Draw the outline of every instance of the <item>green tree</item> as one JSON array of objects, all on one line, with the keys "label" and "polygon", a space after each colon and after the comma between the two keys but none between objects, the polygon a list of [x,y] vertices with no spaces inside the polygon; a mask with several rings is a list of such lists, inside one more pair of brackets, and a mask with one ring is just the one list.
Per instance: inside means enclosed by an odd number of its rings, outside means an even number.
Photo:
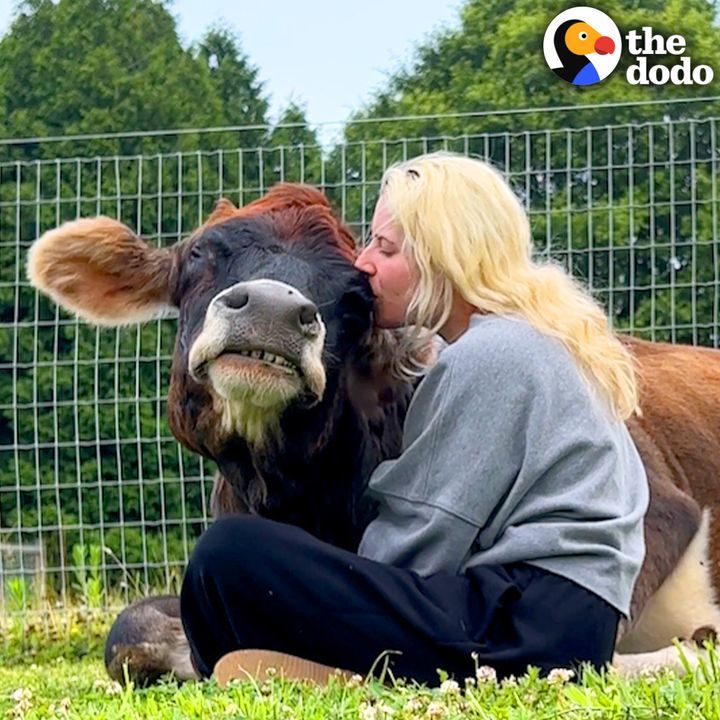
[{"label": "green tree", "polygon": [[[212,86],[209,70],[180,45],[172,16],[163,4],[144,0],[74,0],[55,3],[50,0],[29,0],[21,5],[8,33],[0,40],[0,91],[6,110],[0,123],[0,134],[4,137],[20,137],[162,129],[172,127],[200,127],[216,123],[222,116],[222,104]],[[126,139],[121,142],[87,149],[124,153],[138,152],[148,146],[140,140]],[[57,146],[47,150],[57,154]]]},{"label": "green tree", "polygon": [[[695,63],[706,63],[716,69],[716,77],[709,85],[690,88],[679,86],[633,86],[626,82],[625,72],[634,59],[625,46],[619,66],[607,80],[592,86],[572,86],[558,79],[545,63],[541,47],[545,30],[559,10],[557,3],[550,0],[468,0],[462,6],[458,26],[438,32],[417,47],[412,65],[392,73],[386,86],[357,114],[355,119],[450,113],[471,113],[512,109],[624,102],[637,103],[627,108],[598,108],[566,114],[556,113],[486,116],[475,119],[463,117],[361,126],[350,123],[347,137],[430,137],[439,133],[508,132],[518,129],[610,124],[656,118],[669,111],[672,117],[693,116],[697,108],[680,105],[659,109],[640,105],[644,101],[717,95],[720,66],[720,31],[715,22],[715,3],[711,0],[653,0],[640,4],[633,0],[611,0],[603,5],[603,10],[616,21],[621,33],[649,24],[665,37],[681,31],[686,40],[688,51]],[[672,65],[678,60],[668,54],[651,62]]]},{"label": "green tree", "polygon": [[316,132],[310,126],[307,120],[305,107],[292,100],[281,112],[278,121],[269,134],[267,141],[268,149],[264,156],[264,172],[262,188],[266,189],[281,180],[321,185],[324,180],[321,173],[322,163],[322,152]]},{"label": "green tree", "polygon": [[[545,62],[541,49],[545,29],[559,10],[557,3],[543,0],[467,0],[461,7],[458,26],[442,30],[417,47],[412,64],[393,73],[384,87],[347,124],[344,143],[333,151],[330,174],[345,186],[347,213],[368,221],[382,171],[391,162],[432,150],[447,149],[484,157],[504,171],[529,210],[537,252],[560,259],[604,301],[617,325],[660,339],[666,338],[718,344],[717,262],[716,117],[719,103],[672,103],[677,98],[717,96],[720,68],[720,30],[715,20],[716,3],[709,0],[655,0],[640,4],[632,0],[611,0],[602,7],[617,23],[622,34],[647,24],[666,37],[681,31],[694,64],[705,63],[715,69],[716,77],[708,86],[630,86],[624,75],[633,58],[626,50],[616,71],[604,82],[590,87],[574,87],[557,78]],[[587,109],[511,113],[511,109],[550,108],[587,105]],[[651,61],[672,66],[678,59],[669,54]]]},{"label": "green tree", "polygon": [[241,50],[238,38],[229,30],[221,26],[215,26],[208,30],[196,48],[196,56],[209,70],[212,85],[221,101],[225,116],[234,125],[251,125],[267,123],[268,100],[262,95],[263,84],[258,77],[258,70],[251,64],[249,59]]},{"label": "green tree", "polygon": [[[76,323],[24,283],[26,250],[33,239],[65,220],[102,213],[117,217],[155,242],[173,243],[198,226],[220,194],[241,188],[245,181],[236,158],[244,153],[248,173],[264,132],[245,137],[237,133],[176,135],[0,145],[0,347],[2,406],[0,410],[0,540],[43,539],[49,568],[67,567],[72,547],[78,543],[104,543],[130,572],[142,571],[141,580],[154,577],[148,570],[156,562],[162,579],[167,561],[182,562],[189,540],[199,531],[207,489],[199,460],[179,450],[167,427],[164,404],[175,323],[166,321],[113,331],[93,329]],[[21,4],[7,34],[0,39],[0,128],[1,138],[212,127],[266,122],[267,103],[255,69],[245,57],[236,38],[221,29],[210,30],[196,48],[183,49],[166,3],[149,0],[30,0]],[[118,580],[123,573],[111,563],[108,579]],[[62,585],[62,575],[53,573],[53,579]]]}]

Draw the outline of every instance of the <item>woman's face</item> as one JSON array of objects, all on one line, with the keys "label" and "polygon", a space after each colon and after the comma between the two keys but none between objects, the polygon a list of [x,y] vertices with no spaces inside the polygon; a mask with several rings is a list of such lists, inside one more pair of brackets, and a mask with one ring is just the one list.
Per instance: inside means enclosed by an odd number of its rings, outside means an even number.
[{"label": "woman's face", "polygon": [[401,229],[394,223],[382,195],[375,208],[371,226],[371,240],[356,260],[355,266],[369,276],[369,281],[376,299],[377,308],[376,317],[376,325],[382,328],[395,328],[406,324],[406,311],[419,275],[413,261],[402,250],[403,238]]}]

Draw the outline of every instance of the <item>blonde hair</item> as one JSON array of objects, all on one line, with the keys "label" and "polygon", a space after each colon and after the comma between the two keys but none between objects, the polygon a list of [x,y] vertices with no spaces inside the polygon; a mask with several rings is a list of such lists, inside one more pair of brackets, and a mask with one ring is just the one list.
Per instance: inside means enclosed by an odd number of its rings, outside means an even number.
[{"label": "blonde hair", "polygon": [[422,342],[422,327],[436,333],[449,318],[455,290],[470,304],[482,312],[520,315],[538,330],[560,339],[574,356],[584,376],[608,403],[615,417],[625,420],[638,408],[638,391],[633,357],[612,332],[605,312],[589,293],[560,266],[552,263],[539,264],[532,260],[532,242],[527,214],[501,174],[487,163],[460,155],[441,152],[420,156],[391,167],[384,174],[381,191],[391,215],[404,234],[405,247],[419,270],[419,281],[408,306],[409,342]]}]

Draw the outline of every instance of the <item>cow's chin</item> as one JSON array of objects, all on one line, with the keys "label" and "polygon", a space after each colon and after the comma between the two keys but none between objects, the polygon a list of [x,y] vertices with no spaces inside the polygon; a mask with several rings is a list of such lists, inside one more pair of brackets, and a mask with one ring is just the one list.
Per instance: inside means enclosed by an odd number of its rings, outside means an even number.
[{"label": "cow's chin", "polygon": [[307,405],[312,405],[320,400],[324,391],[325,375],[320,367],[320,373],[309,379],[300,369],[276,365],[235,353],[223,353],[207,365],[207,375],[214,402],[214,409],[226,436],[238,436],[255,445],[262,445],[272,436],[277,434],[281,414],[291,403],[301,401]]},{"label": "cow's chin", "polygon": [[304,385],[298,369],[282,366],[276,366],[260,360],[233,353],[224,353],[208,364],[207,370],[208,378],[216,394],[221,398],[230,402],[236,402],[262,409],[269,409],[278,406],[285,407],[303,391]]}]

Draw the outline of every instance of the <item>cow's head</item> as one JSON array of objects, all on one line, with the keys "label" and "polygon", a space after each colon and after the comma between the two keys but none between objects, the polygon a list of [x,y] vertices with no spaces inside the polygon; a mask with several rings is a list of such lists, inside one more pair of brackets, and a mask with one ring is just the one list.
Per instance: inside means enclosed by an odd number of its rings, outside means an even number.
[{"label": "cow's head", "polygon": [[280,184],[259,200],[238,210],[227,200],[220,201],[206,223],[183,242],[169,248],[151,247],[120,222],[104,217],[71,221],[43,235],[31,248],[28,266],[30,281],[67,309],[96,324],[117,325],[149,320],[177,307],[179,319],[169,398],[170,421],[174,434],[190,448],[217,459],[232,438],[240,437],[258,447],[279,433],[281,416],[322,404],[347,378],[341,371],[367,354],[372,336],[373,297],[365,276],[354,268],[355,245],[351,234],[333,214],[323,194],[306,186]]}]

